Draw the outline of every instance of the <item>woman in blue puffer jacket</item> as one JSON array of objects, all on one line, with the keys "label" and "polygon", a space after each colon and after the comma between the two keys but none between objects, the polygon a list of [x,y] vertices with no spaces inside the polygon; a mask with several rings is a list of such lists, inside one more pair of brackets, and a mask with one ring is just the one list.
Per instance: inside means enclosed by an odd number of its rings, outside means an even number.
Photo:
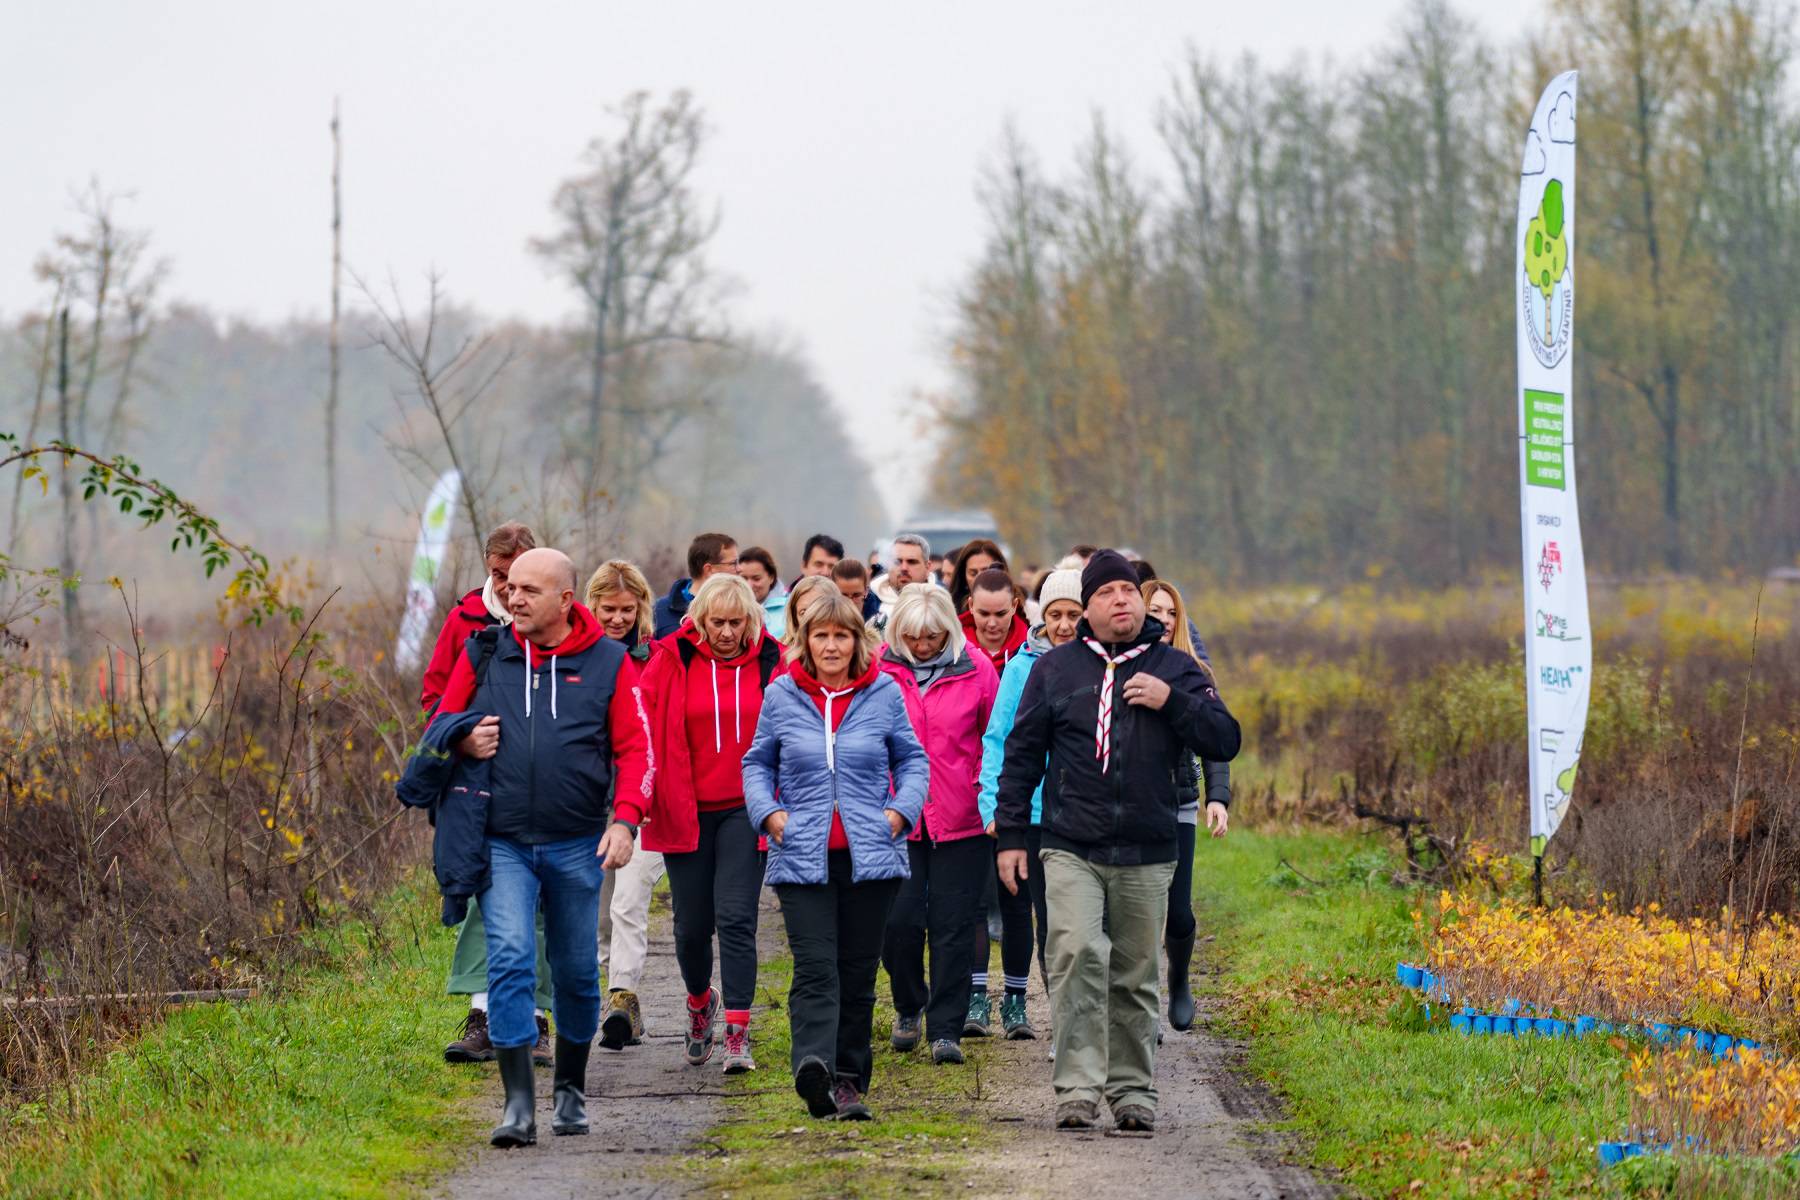
[{"label": "woman in blue puffer jacket", "polygon": [[747,812],[752,825],[769,836],[766,881],[778,894],[795,970],[788,1000],[795,1086],[813,1117],[866,1120],[871,1112],[863,1102],[872,1074],[871,1034],[876,980],[890,908],[909,867],[905,837],[920,819],[929,784],[929,762],[908,718],[899,686],[874,664],[875,640],[854,605],[833,589],[810,604],[794,632],[793,669],[766,690],[756,735],[741,764]]}]

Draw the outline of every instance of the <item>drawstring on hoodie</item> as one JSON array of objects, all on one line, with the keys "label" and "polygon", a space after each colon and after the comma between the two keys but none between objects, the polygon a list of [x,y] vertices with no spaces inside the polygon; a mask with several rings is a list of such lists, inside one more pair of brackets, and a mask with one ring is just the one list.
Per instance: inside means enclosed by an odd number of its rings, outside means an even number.
[{"label": "drawstring on hoodie", "polygon": [[824,715],[827,765],[829,770],[835,773],[835,746],[836,732],[832,715],[832,706],[835,699],[851,694],[856,688],[852,687],[839,690],[821,689],[825,702]]},{"label": "drawstring on hoodie", "polygon": [[[722,727],[720,715],[718,679],[719,661],[708,658],[711,665],[711,678],[715,732],[715,751],[722,753]],[[733,673],[734,733],[735,744],[742,745],[740,689],[742,666],[732,667]]]},{"label": "drawstring on hoodie", "polygon": [[[550,695],[550,711],[553,722],[557,719],[557,689],[556,668],[557,656],[553,653],[548,661],[551,684]],[[525,674],[525,715],[528,719],[532,713],[531,695],[536,672],[529,670]]]}]

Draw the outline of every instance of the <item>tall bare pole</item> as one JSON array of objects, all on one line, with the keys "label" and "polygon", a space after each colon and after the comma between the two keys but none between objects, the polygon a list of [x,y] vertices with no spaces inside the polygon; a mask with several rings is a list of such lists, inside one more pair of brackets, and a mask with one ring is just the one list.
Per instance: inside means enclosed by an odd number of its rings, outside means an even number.
[{"label": "tall bare pole", "polygon": [[[61,514],[61,552],[59,575],[64,621],[65,655],[77,677],[87,657],[86,635],[77,582],[79,574],[76,559],[76,515],[73,472],[76,468],[74,459],[65,453],[59,478],[59,495]],[[59,313],[57,382],[59,442],[66,447],[74,445],[74,425],[70,389],[69,350],[69,308],[65,305]]]},{"label": "tall bare pole", "polygon": [[334,549],[339,537],[337,453],[337,426],[341,349],[340,329],[341,259],[341,147],[339,101],[335,96],[330,126],[333,150],[331,183],[332,191],[332,263],[329,344],[329,377],[325,419],[325,450],[327,479],[328,539]]}]

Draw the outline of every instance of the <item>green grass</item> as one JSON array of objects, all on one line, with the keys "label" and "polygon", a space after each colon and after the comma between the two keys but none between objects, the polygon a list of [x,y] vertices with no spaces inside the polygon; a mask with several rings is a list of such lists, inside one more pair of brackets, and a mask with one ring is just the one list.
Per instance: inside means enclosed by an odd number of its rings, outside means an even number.
[{"label": "green grass", "polygon": [[1338,1171],[1346,1182],[1369,1195],[1406,1194],[1416,1180],[1426,1196],[1603,1195],[1594,1144],[1618,1136],[1626,1117],[1625,1057],[1602,1039],[1522,1040],[1454,1035],[1441,1017],[1428,1023],[1420,1006],[1393,982],[1394,963],[1416,955],[1410,912],[1417,898],[1388,882],[1389,860],[1379,841],[1326,833],[1271,835],[1236,830],[1222,842],[1202,841],[1196,866],[1197,913],[1217,941],[1223,974],[1218,978],[1235,1019],[1251,1037],[1251,1064],[1282,1092],[1318,1163]]},{"label": "green grass", "polygon": [[683,1179],[701,1185],[708,1194],[771,1199],[807,1195],[868,1198],[950,1194],[963,1191],[974,1152],[993,1143],[997,1128],[981,1122],[982,1098],[977,1092],[978,1066],[990,1052],[982,1039],[964,1040],[968,1063],[961,1067],[935,1067],[924,1050],[901,1056],[887,1047],[893,1011],[884,972],[880,978],[873,1036],[876,1045],[872,1089],[867,1099],[876,1114],[875,1121],[846,1123],[813,1120],[790,1085],[790,1043],[785,1002],[792,971],[792,959],[785,957],[760,966],[761,999],[771,1007],[753,1026],[758,1072],[733,1080],[727,1119],[709,1133],[700,1154],[678,1169]]},{"label": "green grass", "polygon": [[453,935],[436,924],[435,897],[412,885],[386,900],[373,921],[353,923],[314,939],[322,961],[296,973],[279,992],[244,1003],[199,1005],[172,1011],[166,1021],[108,1057],[98,1071],[60,1097],[0,1113],[0,1194],[9,1197],[388,1197],[439,1172],[470,1136],[459,1102],[483,1088],[484,1072],[446,1068],[438,1053],[460,1008],[441,993]]}]

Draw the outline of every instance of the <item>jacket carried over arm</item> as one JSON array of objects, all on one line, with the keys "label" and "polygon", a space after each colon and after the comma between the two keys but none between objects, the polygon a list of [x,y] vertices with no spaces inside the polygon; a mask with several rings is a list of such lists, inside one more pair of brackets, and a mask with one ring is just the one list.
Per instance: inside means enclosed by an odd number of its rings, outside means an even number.
[{"label": "jacket carried over arm", "polygon": [[[1160,642],[1161,626],[1149,618],[1133,643],[1109,648],[1114,654],[1142,646],[1139,655],[1117,666],[1113,685],[1110,770],[1096,752],[1100,689],[1106,665],[1086,642],[1094,635],[1084,620],[1077,639],[1042,656],[1027,678],[1011,732],[1007,737],[997,793],[996,823],[1000,849],[1024,849],[1034,790],[1043,782],[1041,822],[1044,846],[1068,850],[1095,862],[1126,865],[1172,861],[1176,854],[1179,792],[1188,754],[1224,763],[1237,755],[1241,739],[1240,728],[1193,657]],[[1124,684],[1139,673],[1151,673],[1169,685],[1169,697],[1160,711],[1125,703]]]}]

